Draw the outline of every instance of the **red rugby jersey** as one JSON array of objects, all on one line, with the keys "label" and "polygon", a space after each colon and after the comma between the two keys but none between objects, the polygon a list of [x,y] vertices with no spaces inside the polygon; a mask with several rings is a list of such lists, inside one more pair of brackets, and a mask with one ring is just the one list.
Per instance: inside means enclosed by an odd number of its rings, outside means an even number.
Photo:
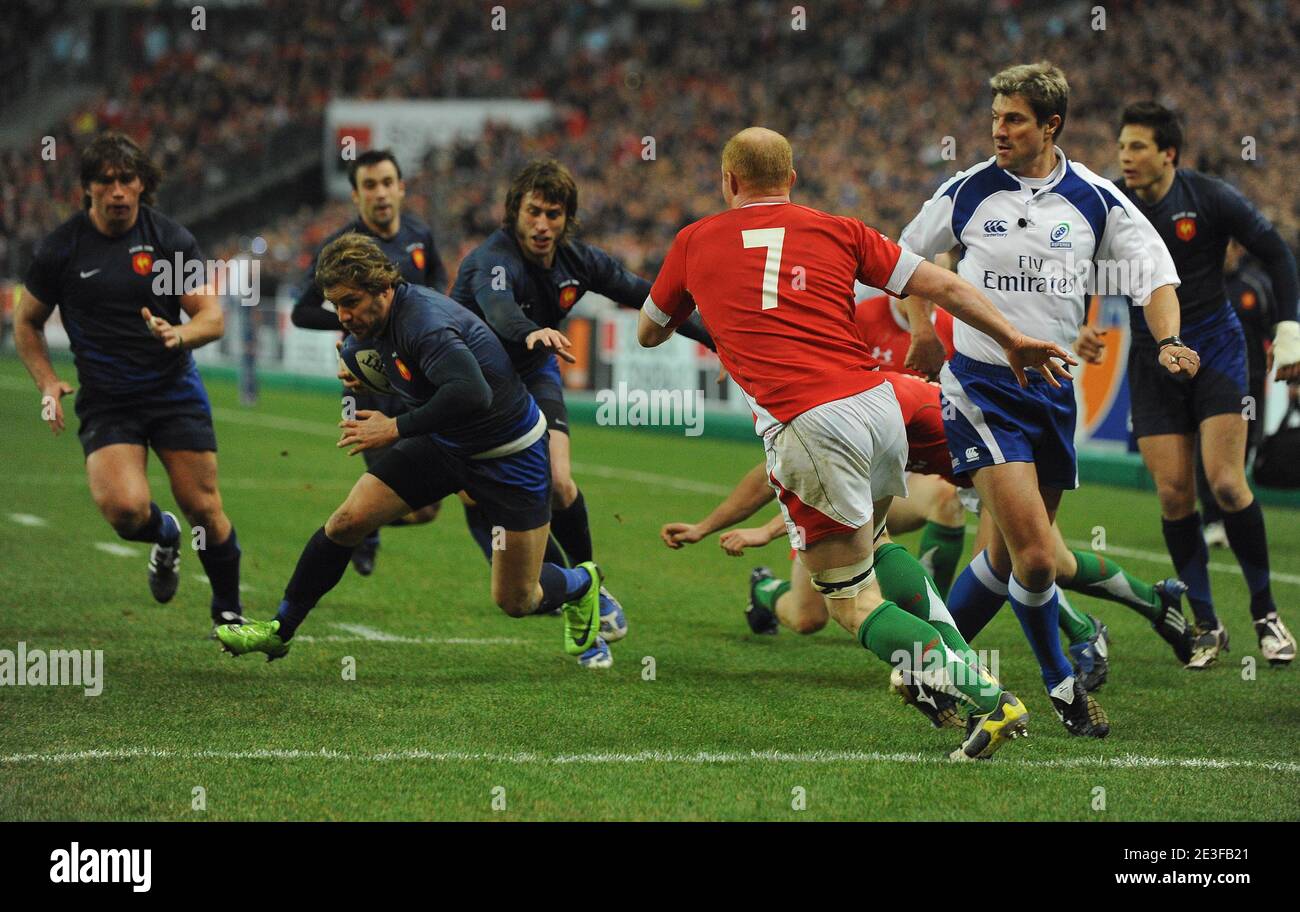
[{"label": "red rugby jersey", "polygon": [[662,326],[678,326],[697,307],[716,344],[720,360],[749,400],[760,435],[813,407],[869,389],[882,382],[854,325],[854,279],[899,295],[922,260],[856,219],[836,216],[793,203],[758,203],[728,210],[693,223],[678,232],[642,311]]}]

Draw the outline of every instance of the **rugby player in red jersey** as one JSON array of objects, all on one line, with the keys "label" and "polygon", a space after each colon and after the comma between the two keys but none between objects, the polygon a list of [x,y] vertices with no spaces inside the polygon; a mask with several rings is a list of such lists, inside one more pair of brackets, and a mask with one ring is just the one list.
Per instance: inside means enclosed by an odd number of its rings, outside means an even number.
[{"label": "rugby player in red jersey", "polygon": [[[789,194],[795,178],[789,144],[779,133],[751,127],[730,139],[722,153],[722,190],[729,209],[687,226],[677,235],[641,313],[637,335],[643,347],[663,344],[697,307],[723,363],[748,399],[767,453],[767,479],[777,493],[791,539],[832,617],[865,647],[909,676],[950,687],[971,708],[965,742],[950,756],[959,760],[987,757],[1026,728],[1024,704],[979,671],[937,593],[907,610],[882,597],[873,545],[894,496],[905,496],[906,433],[894,387],[873,369],[853,325],[854,280],[897,294],[917,293],[997,339],[1021,382],[1030,368],[1054,385],[1074,360],[1062,347],[1019,334],[972,285],[947,271],[910,254],[859,221],[792,204]],[[925,571],[900,548],[891,554],[923,577]]]}]

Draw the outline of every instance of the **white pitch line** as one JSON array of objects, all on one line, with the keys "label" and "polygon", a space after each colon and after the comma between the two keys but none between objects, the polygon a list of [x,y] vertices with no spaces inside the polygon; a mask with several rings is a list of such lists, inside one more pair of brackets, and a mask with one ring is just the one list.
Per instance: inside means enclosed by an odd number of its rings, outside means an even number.
[{"label": "white pitch line", "polygon": [[349,636],[327,635],[297,635],[294,639],[309,642],[376,642],[421,645],[515,645],[526,644],[528,640],[511,637],[491,637],[477,638],[455,637],[450,638],[414,637],[392,634],[364,625],[339,622],[332,622],[329,626],[353,635]]},{"label": "white pitch line", "polygon": [[49,524],[44,518],[36,515],[24,513],[9,513],[8,518],[12,521],[20,525],[28,527],[43,527]]},{"label": "white pitch line", "polygon": [[[785,764],[858,764],[947,765],[950,761],[938,754],[837,751],[790,752],[773,750],[710,752],[643,751],[634,753],[587,753],[546,755],[528,752],[506,753],[409,749],[357,754],[334,750],[262,749],[244,751],[176,750],[152,748],[125,748],[117,749],[0,755],[0,766],[32,763],[59,764],[87,761],[149,759],[227,761],[257,759],[292,760],[330,760],[358,763],[422,762],[447,763],[465,762],[522,765],[563,765],[572,764],[615,765],[656,764],[711,765],[761,762]],[[1280,760],[1238,760],[1211,758],[1166,758],[1126,754],[1113,757],[1081,757],[1044,760],[999,758],[989,764],[977,764],[966,768],[993,769],[1001,767],[1052,769],[1184,769],[1200,771],[1251,770],[1300,775],[1300,763]]]},{"label": "white pitch line", "polygon": [[612,479],[623,480],[674,488],[680,490],[722,496],[730,494],[733,489],[728,486],[665,475],[587,463],[574,462],[571,467],[576,473]]},{"label": "white pitch line", "polygon": [[140,552],[135,548],[115,542],[95,542],[94,547],[99,550],[120,557],[134,557],[139,556]]}]

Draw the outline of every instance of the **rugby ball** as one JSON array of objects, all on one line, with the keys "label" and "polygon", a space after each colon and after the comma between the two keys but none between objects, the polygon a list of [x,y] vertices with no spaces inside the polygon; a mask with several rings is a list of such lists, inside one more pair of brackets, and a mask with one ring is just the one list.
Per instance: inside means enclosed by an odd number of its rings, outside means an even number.
[{"label": "rugby ball", "polygon": [[352,374],[360,383],[363,388],[375,393],[389,395],[396,392],[383,372],[383,362],[379,352],[369,344],[349,334],[339,351],[339,362],[340,368]]}]

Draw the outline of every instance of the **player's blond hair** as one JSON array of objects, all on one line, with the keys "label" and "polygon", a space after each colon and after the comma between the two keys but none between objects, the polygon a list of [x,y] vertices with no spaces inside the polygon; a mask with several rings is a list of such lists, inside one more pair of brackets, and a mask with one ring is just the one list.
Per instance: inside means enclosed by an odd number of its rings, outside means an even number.
[{"label": "player's blond hair", "polygon": [[372,295],[377,295],[403,281],[400,271],[387,257],[373,238],[356,232],[347,232],[328,244],[320,253],[315,274],[317,284],[322,291],[330,287],[342,286],[358,289]]},{"label": "player's blond hair", "polygon": [[1052,137],[1053,141],[1058,140],[1065,126],[1069,95],[1069,86],[1063,71],[1048,61],[1044,60],[1034,63],[1011,66],[994,75],[989,82],[993,95],[1020,95],[1026,99],[1034,113],[1037,123],[1041,124],[1054,115],[1060,116],[1060,123]]},{"label": "player's blond hair", "polygon": [[759,127],[749,127],[729,138],[722,151],[722,171],[734,174],[740,183],[751,191],[781,191],[788,188],[793,167],[793,157],[790,145],[784,136],[774,131]]}]

